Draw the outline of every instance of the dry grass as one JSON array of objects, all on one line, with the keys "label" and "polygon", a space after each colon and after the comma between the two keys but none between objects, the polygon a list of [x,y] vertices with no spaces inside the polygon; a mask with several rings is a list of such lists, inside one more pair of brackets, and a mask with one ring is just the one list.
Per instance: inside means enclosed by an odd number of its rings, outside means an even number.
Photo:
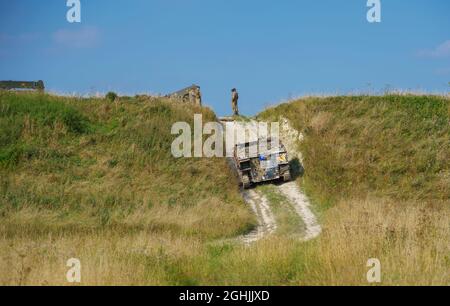
[{"label": "dry grass", "polygon": [[450,262],[449,258],[450,234],[450,186],[449,182],[450,164],[450,101],[448,97],[407,95],[402,94],[374,97],[363,96],[318,98],[314,97],[302,99],[267,110],[261,114],[259,118],[275,120],[281,116],[289,118],[293,126],[304,134],[304,141],[299,145],[304,157],[305,175],[300,182],[315,202],[325,230],[317,242],[312,243],[313,258],[309,260],[311,269],[305,272],[303,284],[364,284],[367,258],[378,257],[383,265],[383,284],[397,285],[404,284],[448,285],[450,281]]},{"label": "dry grass", "polygon": [[[366,285],[367,259],[377,257],[382,263],[382,285],[450,285],[450,208],[448,196],[448,121],[450,114],[448,104],[426,100],[413,100],[423,111],[419,117],[402,101],[376,101],[366,97],[328,98],[321,102],[316,99],[284,105],[265,114],[269,117],[280,114],[291,119],[293,125],[304,133],[305,141],[301,146],[305,158],[306,175],[300,182],[316,202],[324,232],[318,239],[304,244],[291,236],[289,224],[298,226],[283,209],[282,200],[273,196],[274,208],[286,223],[279,234],[248,247],[223,241],[243,233],[254,225],[254,218],[245,206],[224,160],[202,159],[174,160],[170,157],[171,123],[180,120],[191,122],[194,112],[202,112],[213,120],[215,115],[207,109],[186,108],[172,102],[146,98],[141,101],[130,99],[111,104],[101,99],[83,99],[31,96],[0,95],[0,174],[0,285],[68,285],[66,261],[71,257],[80,258],[82,266],[82,285]],[[415,126],[415,133],[407,132]]]},{"label": "dry grass", "polygon": [[1,265],[1,284],[54,284],[67,285],[65,260],[74,256],[82,261],[82,285],[89,285],[203,285],[367,285],[366,274],[368,270],[366,263],[369,258],[379,258],[382,264],[382,285],[450,285],[449,228],[450,209],[443,203],[434,204],[432,208],[419,203],[402,203],[369,199],[364,201],[354,200],[340,203],[325,214],[323,235],[319,239],[305,244],[283,236],[277,236],[260,242],[249,248],[232,244],[207,243],[194,237],[185,237],[175,234],[140,231],[135,233],[125,231],[103,231],[60,233],[36,236],[32,240],[28,236],[0,239],[0,246],[2,250]]},{"label": "dry grass", "polygon": [[369,258],[378,258],[382,265],[382,285],[450,285],[450,257],[449,230],[450,210],[447,203],[440,203],[430,204],[368,199],[342,201],[326,213],[324,224],[324,232],[317,246],[317,265],[325,269],[320,273],[320,278],[312,282],[321,285],[329,284],[340,285],[357,285],[366,283],[365,276],[368,269],[365,264]]},{"label": "dry grass", "polygon": [[[214,114],[205,108],[183,106],[176,102],[162,99],[127,100],[113,103],[100,99],[85,99],[63,98],[45,95],[0,93],[0,127],[2,132],[0,152],[0,233],[1,247],[0,284],[21,284],[60,283],[65,276],[57,271],[67,270],[64,261],[72,257],[83,257],[83,264],[96,268],[86,275],[87,283],[128,283],[128,274],[144,283],[148,280],[136,271],[143,266],[130,267],[128,250],[146,248],[147,241],[158,240],[160,236],[169,241],[190,244],[237,236],[254,226],[254,218],[243,202],[233,175],[223,159],[174,159],[170,152],[170,145],[175,136],[170,135],[171,124],[178,121],[192,122],[194,113],[203,113],[205,120],[215,120]],[[98,272],[107,265],[109,271],[117,271],[109,265],[120,265],[129,272],[116,274],[117,281],[101,276],[108,271]],[[98,267],[91,260],[103,262]],[[95,279],[90,279],[90,275],[97,275]]]}]

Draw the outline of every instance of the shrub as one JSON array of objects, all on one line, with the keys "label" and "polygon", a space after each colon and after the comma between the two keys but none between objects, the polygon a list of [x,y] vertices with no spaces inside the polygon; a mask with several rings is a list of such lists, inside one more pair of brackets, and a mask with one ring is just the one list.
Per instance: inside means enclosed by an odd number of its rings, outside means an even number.
[{"label": "shrub", "polygon": [[112,92],[108,92],[106,95],[106,99],[107,99],[112,102],[114,102],[118,97],[118,95],[116,93]]},{"label": "shrub", "polygon": [[77,134],[82,134],[88,131],[87,121],[83,115],[74,109],[68,108],[66,108],[63,113],[62,116],[63,121],[65,125],[69,130],[69,131],[74,133]]}]

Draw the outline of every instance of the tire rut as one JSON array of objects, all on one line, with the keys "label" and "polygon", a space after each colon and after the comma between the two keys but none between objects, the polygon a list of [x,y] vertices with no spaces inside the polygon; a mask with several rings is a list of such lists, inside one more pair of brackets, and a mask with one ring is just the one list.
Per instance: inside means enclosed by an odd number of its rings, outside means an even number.
[{"label": "tire rut", "polygon": [[[245,244],[249,245],[267,236],[275,233],[278,227],[275,217],[270,206],[270,202],[264,194],[255,187],[255,189],[243,190],[242,194],[245,201],[250,207],[257,218],[258,225],[253,231],[238,238]],[[300,238],[304,241],[313,239],[320,235],[322,229],[316,217],[311,209],[311,205],[307,197],[302,191],[295,181],[286,183],[277,186],[277,191],[286,198],[290,205],[294,208],[296,213],[303,221],[305,225],[305,234]],[[295,147],[295,142],[299,137],[299,133],[290,127],[288,120],[284,120],[281,130],[281,139],[292,156],[297,156],[302,160],[300,152],[296,152]],[[231,126],[234,130],[238,129],[249,128],[250,136],[252,138],[258,137],[256,120],[248,122],[235,122]],[[231,158],[228,158],[229,165],[237,171]],[[225,121],[221,123],[225,127]]]},{"label": "tire rut", "polygon": [[303,221],[306,227],[304,236],[301,240],[307,241],[315,238],[319,236],[322,230],[318,222],[316,217],[312,211],[310,203],[308,199],[300,189],[296,182],[288,182],[290,183],[285,183],[277,187],[279,192],[288,199],[291,204],[294,208],[296,212]]},{"label": "tire rut", "polygon": [[244,235],[240,238],[244,244],[251,244],[261,239],[267,235],[273,234],[277,230],[277,225],[274,216],[270,207],[268,199],[263,195],[255,190],[244,190],[243,195],[244,199],[250,206],[257,218],[258,224],[256,228],[248,234]]}]

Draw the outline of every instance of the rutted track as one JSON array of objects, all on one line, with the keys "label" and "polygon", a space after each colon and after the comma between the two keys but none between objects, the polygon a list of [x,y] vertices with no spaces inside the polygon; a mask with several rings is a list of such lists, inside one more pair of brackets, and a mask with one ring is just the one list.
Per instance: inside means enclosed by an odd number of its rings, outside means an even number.
[{"label": "rutted track", "polygon": [[276,231],[277,225],[273,214],[270,207],[269,202],[265,196],[255,190],[251,189],[252,190],[244,190],[243,193],[244,200],[250,205],[253,211],[257,217],[258,225],[255,230],[241,237],[241,240],[246,244],[250,244],[259,240],[263,238],[264,236],[272,234]]},{"label": "rutted track", "polygon": [[[244,243],[248,245],[276,232],[278,226],[267,197],[257,188],[242,191],[244,200],[248,203],[255,214],[257,218],[258,225],[253,231],[241,237],[240,240]],[[316,238],[321,232],[321,228],[314,214],[311,209],[311,205],[307,197],[301,190],[295,181],[275,186],[278,192],[284,196],[304,223],[306,229],[301,239],[305,241]],[[288,121],[284,119],[280,128],[280,137],[290,154],[290,157],[296,157],[302,160],[301,154],[296,149],[296,141],[301,139],[301,135],[296,131],[290,127]],[[250,121],[248,122],[228,122],[227,128],[232,128],[234,132],[238,131],[241,133],[247,130],[248,136],[247,141],[253,141],[258,139],[257,121]],[[234,167],[233,160],[230,158],[228,159],[230,166]],[[227,123],[222,122],[223,126]]]},{"label": "rutted track", "polygon": [[321,232],[321,227],[318,223],[316,218],[312,211],[308,198],[302,192],[296,182],[290,182],[278,186],[278,190],[286,197],[293,206],[298,214],[304,222],[306,228],[303,240],[307,241],[316,238]]},{"label": "rutted track", "polygon": [[[276,220],[270,206],[270,204],[266,196],[256,189],[250,189],[246,190],[242,189],[242,194],[245,201],[249,204],[257,219],[257,227],[249,233],[238,238],[245,244],[249,245],[263,238],[268,235],[275,233],[277,227]],[[232,128],[234,134],[237,131],[243,131],[247,130],[249,134],[247,136],[249,141],[253,141],[258,140],[257,127],[254,121],[249,122],[229,122],[228,128]],[[231,168],[232,168],[236,171],[232,158],[228,158],[228,162]],[[227,147],[228,152],[232,151],[232,147]],[[222,125],[225,126],[226,122],[222,122]],[[231,145],[228,142],[227,145]]]},{"label": "rutted track", "polygon": [[[303,240],[307,241],[315,238],[321,234],[322,229],[316,217],[311,209],[311,204],[308,198],[300,188],[296,182],[291,182],[278,186],[278,190],[292,203],[297,213],[302,219],[306,228]],[[303,164],[303,157],[301,153],[297,148],[297,143],[303,141],[303,135],[291,127],[289,120],[285,118],[281,118],[280,132],[280,136],[289,153],[290,160],[297,157],[301,164]]]}]

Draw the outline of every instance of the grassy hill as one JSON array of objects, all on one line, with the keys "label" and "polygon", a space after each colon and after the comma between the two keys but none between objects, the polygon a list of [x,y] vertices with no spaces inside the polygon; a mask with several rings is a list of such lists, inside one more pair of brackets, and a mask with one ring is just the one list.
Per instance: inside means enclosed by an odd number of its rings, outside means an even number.
[{"label": "grassy hill", "polygon": [[360,96],[350,97],[310,98],[280,105],[261,114],[260,118],[267,119],[282,116],[290,119],[295,128],[304,134],[306,140],[300,144],[305,164],[311,171],[306,172],[305,183],[325,200],[333,200],[351,195],[365,195],[386,196],[397,199],[432,200],[450,200],[450,102],[448,98],[433,96],[411,96],[392,95],[379,97]]},{"label": "grassy hill", "polygon": [[384,284],[450,284],[450,98],[437,96],[388,95],[384,96],[349,96],[323,98],[315,97],[301,99],[267,109],[258,116],[261,120],[279,120],[286,117],[295,129],[301,132],[304,138],[298,145],[303,155],[305,172],[299,182],[314,201],[324,227],[324,233],[311,249],[322,276],[316,278],[318,284],[364,284],[362,263],[372,256],[382,261]]},{"label": "grassy hill", "polygon": [[173,159],[170,148],[174,136],[170,134],[172,123],[180,121],[192,123],[194,113],[201,112],[206,120],[216,120],[210,109],[183,105],[161,98],[141,97],[122,99],[113,103],[103,99],[68,98],[37,94],[0,92],[0,284],[66,284],[67,260],[75,257],[82,261],[82,285],[340,285],[366,285],[367,260],[374,257],[381,260],[383,284],[450,284],[449,125],[450,111],[448,98],[406,96],[307,98],[266,110],[259,118],[278,120],[282,116],[290,119],[293,126],[304,134],[304,141],[298,144],[304,156],[305,175],[298,181],[313,199],[323,227],[323,233],[318,239],[305,243],[282,232],[248,247],[229,241],[255,226],[255,219],[242,200],[233,175],[223,159]]},{"label": "grassy hill", "polygon": [[[167,251],[165,245],[169,243],[177,257],[209,241],[237,236],[254,226],[254,218],[242,200],[236,183],[230,182],[232,177],[224,159],[176,159],[172,157],[170,147],[175,136],[170,134],[172,123],[180,121],[193,122],[194,112],[202,112],[205,120],[215,120],[215,115],[209,109],[190,107],[163,99],[150,98],[128,99],[114,103],[101,99],[77,99],[25,93],[20,94],[0,92],[0,229],[0,284],[19,283],[64,283],[66,266],[59,261],[73,257],[80,258],[86,267],[90,265],[92,276],[85,276],[87,283],[122,283],[145,282],[157,284],[170,281],[172,271],[164,272],[164,266],[145,261],[147,252],[155,252],[163,259]],[[143,274],[149,272],[164,275],[148,279]],[[108,279],[108,275],[119,275],[119,279]]]}]

